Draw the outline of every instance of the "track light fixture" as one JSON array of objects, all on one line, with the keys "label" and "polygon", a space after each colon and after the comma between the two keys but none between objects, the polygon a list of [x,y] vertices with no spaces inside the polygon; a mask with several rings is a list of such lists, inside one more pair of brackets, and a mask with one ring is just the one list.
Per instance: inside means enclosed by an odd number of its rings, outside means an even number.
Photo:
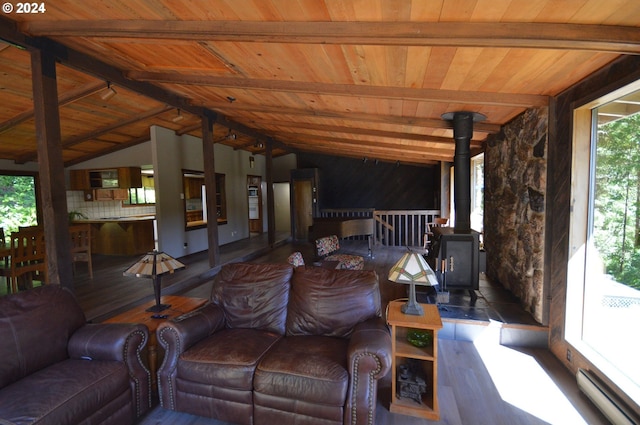
[{"label": "track light fixture", "polygon": [[108,100],[117,94],[117,93],[113,87],[112,87],[110,82],[107,82],[107,88],[100,96],[102,100],[106,101]]},{"label": "track light fixture", "polygon": [[177,109],[177,114],[172,120],[172,122],[176,123],[181,121],[185,118],[184,117],[181,113],[181,110],[179,109]]}]

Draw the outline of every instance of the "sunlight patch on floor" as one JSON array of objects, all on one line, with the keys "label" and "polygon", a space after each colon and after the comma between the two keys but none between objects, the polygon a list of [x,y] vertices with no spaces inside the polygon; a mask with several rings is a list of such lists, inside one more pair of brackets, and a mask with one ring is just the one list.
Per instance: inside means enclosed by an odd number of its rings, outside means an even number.
[{"label": "sunlight patch on floor", "polygon": [[502,399],[506,402],[548,423],[561,425],[570,424],[575,425],[587,423],[537,361],[532,356],[499,344],[500,324],[492,324],[475,340],[474,344],[486,367]]}]

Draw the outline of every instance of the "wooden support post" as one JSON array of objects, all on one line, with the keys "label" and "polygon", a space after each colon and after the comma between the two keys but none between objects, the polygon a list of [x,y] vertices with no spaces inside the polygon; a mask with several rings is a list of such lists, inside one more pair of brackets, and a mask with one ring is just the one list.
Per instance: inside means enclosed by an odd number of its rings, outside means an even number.
[{"label": "wooden support post", "polygon": [[33,49],[31,53],[33,98],[40,182],[41,186],[40,195],[40,204],[45,232],[46,255],[48,264],[48,283],[57,284],[73,289],[73,283],[70,236],[68,230],[68,218],[62,150],[56,76],[56,63],[54,57],[40,50]]},{"label": "wooden support post", "polygon": [[265,154],[266,158],[266,175],[267,197],[268,237],[268,243],[271,248],[275,245],[275,205],[273,189],[273,159],[272,155],[273,145],[273,140],[268,137],[266,144],[266,150]]},{"label": "wooden support post", "polygon": [[219,245],[216,200],[216,191],[217,193],[216,181],[214,143],[213,134],[213,124],[216,118],[206,113],[202,118],[202,130],[203,158],[205,179],[206,197],[206,204],[208,215],[207,222],[208,248],[209,264],[212,268],[220,264],[220,252]]}]

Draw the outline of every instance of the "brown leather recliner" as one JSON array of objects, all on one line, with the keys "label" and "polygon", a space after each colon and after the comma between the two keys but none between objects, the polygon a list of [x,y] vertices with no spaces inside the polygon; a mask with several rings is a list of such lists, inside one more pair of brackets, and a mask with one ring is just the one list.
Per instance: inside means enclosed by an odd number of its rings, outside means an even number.
[{"label": "brown leather recliner", "polygon": [[300,424],[374,424],[378,380],[388,373],[391,363],[391,338],[382,316],[377,273],[373,271],[335,270],[301,267],[294,269],[287,264],[245,264],[225,265],[215,279],[210,303],[197,311],[160,325],[157,331],[158,341],[165,349],[165,358],[157,373],[161,405],[165,408],[247,425]]},{"label": "brown leather recliner", "polygon": [[0,298],[0,423],[5,424],[111,424],[115,425],[132,424],[151,407],[150,373],[141,362],[141,353],[148,339],[148,330],[144,325],[124,324],[87,324],[83,313],[71,292],[58,285],[48,285]]}]

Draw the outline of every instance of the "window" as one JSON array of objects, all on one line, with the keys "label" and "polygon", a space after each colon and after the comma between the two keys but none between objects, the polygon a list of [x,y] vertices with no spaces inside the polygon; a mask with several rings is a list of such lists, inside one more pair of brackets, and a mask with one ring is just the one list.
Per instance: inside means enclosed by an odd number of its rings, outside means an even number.
[{"label": "window", "polygon": [[571,222],[571,250],[567,293],[566,338],[573,346],[636,402],[640,403],[640,370],[637,366],[637,357],[640,352],[640,340],[631,331],[640,321],[640,107],[640,91],[635,87],[620,91],[576,110],[575,118],[572,196],[574,200]]},{"label": "window", "polygon": [[[185,205],[185,225],[187,230],[191,230],[205,227],[207,223],[208,217],[204,176],[203,172],[188,170],[183,170],[183,185]],[[215,199],[216,205],[216,216],[218,224],[227,224],[227,218],[225,182],[225,175],[216,173],[216,195]]]},{"label": "window", "polygon": [[123,205],[127,206],[140,205],[155,205],[155,189],[143,187],[144,188],[128,188],[128,201],[123,201]]},{"label": "window", "polygon": [[0,176],[0,225],[7,236],[12,232],[17,231],[20,226],[24,227],[38,225],[37,198],[37,180],[35,174],[3,172]]},{"label": "window", "polygon": [[484,195],[484,153],[471,158],[471,228],[479,232],[483,232],[483,217]]},{"label": "window", "polygon": [[156,201],[155,196],[155,187],[153,170],[142,170],[142,187],[138,188],[128,188],[128,200],[123,201],[123,206],[154,205]]}]

